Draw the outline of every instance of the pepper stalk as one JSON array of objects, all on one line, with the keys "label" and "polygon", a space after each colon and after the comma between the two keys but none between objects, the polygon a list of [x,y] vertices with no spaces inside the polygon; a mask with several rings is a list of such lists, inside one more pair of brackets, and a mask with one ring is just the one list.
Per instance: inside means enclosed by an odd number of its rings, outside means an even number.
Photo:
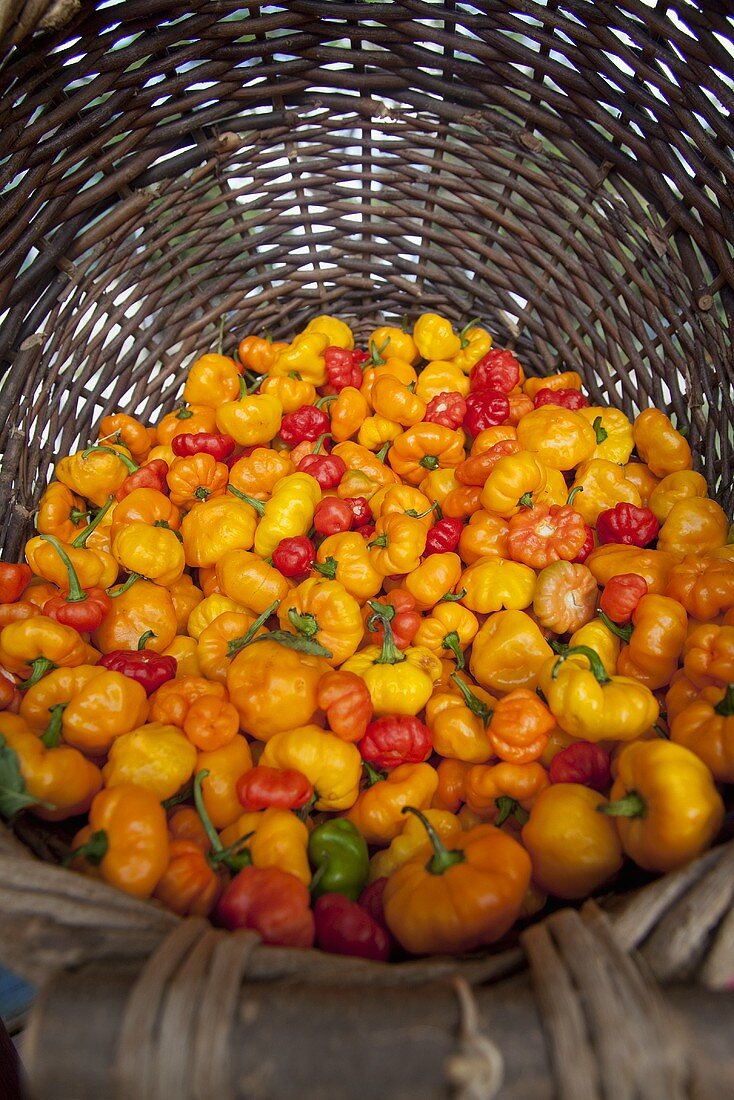
[{"label": "pepper stalk", "polygon": [[416,808],[411,806],[404,806],[401,812],[414,814],[421,822],[427,833],[433,849],[433,854],[426,865],[426,869],[430,874],[437,875],[443,874],[453,866],[464,861],[466,857],[462,851],[447,849],[438,833],[424,814]]}]

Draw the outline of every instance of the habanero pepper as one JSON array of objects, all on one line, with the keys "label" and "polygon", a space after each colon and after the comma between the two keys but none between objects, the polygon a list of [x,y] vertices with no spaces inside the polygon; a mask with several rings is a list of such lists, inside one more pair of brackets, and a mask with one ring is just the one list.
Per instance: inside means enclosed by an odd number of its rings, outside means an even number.
[{"label": "habanero pepper", "polygon": [[390,938],[388,933],[362,906],[338,893],[329,893],[319,896],[313,908],[316,933],[316,945],[326,952],[383,962],[388,959],[390,951]]},{"label": "habanero pepper", "polygon": [[308,888],[293,875],[276,867],[262,868],[247,865],[232,880],[220,897],[216,910],[218,919],[224,927],[230,929],[248,928],[256,931],[265,944],[289,947],[307,948],[313,946],[315,935],[315,925]]},{"label": "habanero pepper", "polygon": [[114,650],[103,655],[98,663],[106,668],[123,674],[142,686],[149,696],[165,683],[176,677],[177,663],[173,657],[146,650],[145,646],[147,641],[144,633],[140,638],[137,650]]},{"label": "habanero pepper", "polygon": [[327,672],[318,682],[317,699],[319,708],[324,712],[329,729],[343,741],[357,742],[362,739],[372,716],[372,701],[364,681],[354,673],[342,670]]},{"label": "habanero pepper", "polygon": [[315,405],[304,405],[295,411],[284,416],[280,428],[280,438],[289,445],[293,446],[304,441],[315,441],[323,434],[329,432],[330,422],[327,413],[321,408]]},{"label": "habanero pepper", "polygon": [[464,527],[462,521],[457,518],[443,517],[437,521],[429,531],[426,540],[424,556],[430,556],[438,554],[451,553],[457,549]]},{"label": "habanero pepper", "polygon": [[328,536],[321,542],[316,555],[317,559],[313,566],[314,571],[324,578],[337,581],[360,603],[376,595],[382,587],[383,577],[372,568],[369,551],[361,531],[339,533]]},{"label": "habanero pepper", "polygon": [[349,531],[353,523],[353,513],[351,507],[346,501],[334,496],[326,496],[316,505],[313,516],[313,526],[318,534],[328,536]]},{"label": "habanero pepper", "polygon": [[508,394],[519,386],[524,379],[522,368],[515,356],[509,349],[495,348],[490,349],[473,367],[469,377],[472,391],[492,390]]},{"label": "habanero pepper", "polygon": [[602,592],[599,603],[600,609],[613,623],[620,624],[628,622],[640,601],[648,592],[648,586],[646,580],[637,573],[623,573],[612,577],[607,583]]},{"label": "habanero pepper", "polygon": [[551,784],[565,783],[580,784],[602,793],[608,790],[611,784],[611,776],[610,755],[600,745],[586,741],[576,741],[555,754],[548,768]]},{"label": "habanero pepper", "polygon": [[475,437],[481,432],[491,427],[501,425],[507,421],[510,409],[507,397],[503,392],[489,389],[483,389],[469,394],[466,400],[466,410],[462,424],[469,435]]},{"label": "habanero pepper", "polygon": [[18,601],[31,579],[33,570],[25,563],[16,564],[5,562],[0,562],[0,603],[13,603]]},{"label": "habanero pepper", "polygon": [[236,785],[237,798],[245,811],[258,811],[273,807],[278,809],[299,810],[312,800],[314,793],[312,784],[303,773],[294,768],[278,769],[258,764],[239,778]]},{"label": "habanero pepper", "polygon": [[590,403],[586,397],[577,390],[569,389],[554,390],[549,388],[544,388],[537,391],[533,399],[533,404],[536,409],[547,405],[558,406],[573,411],[577,411],[582,408],[588,407]]},{"label": "habanero pepper", "polygon": [[421,763],[427,760],[433,751],[433,746],[430,729],[415,716],[395,715],[376,719],[369,724],[362,739],[357,746],[363,759],[378,768],[388,770],[401,764]]},{"label": "habanero pepper", "polygon": [[281,539],[272,553],[272,563],[286,577],[301,577],[306,575],[314,564],[316,557],[316,552],[313,542],[304,535]]},{"label": "habanero pepper", "polygon": [[170,444],[174,454],[178,457],[189,457],[199,453],[204,453],[209,455],[219,462],[223,462],[232,455],[236,445],[234,439],[222,433],[213,433],[201,432],[196,434],[186,433],[176,436]]},{"label": "habanero pepper", "polygon": [[600,544],[617,543],[641,547],[646,547],[656,539],[660,528],[659,523],[650,509],[625,502],[619,502],[612,508],[604,510],[597,516],[596,523],[597,536]]},{"label": "habanero pepper", "polygon": [[451,391],[440,393],[431,398],[424,409],[423,421],[439,424],[455,430],[463,424],[467,411],[467,402],[461,393]]}]

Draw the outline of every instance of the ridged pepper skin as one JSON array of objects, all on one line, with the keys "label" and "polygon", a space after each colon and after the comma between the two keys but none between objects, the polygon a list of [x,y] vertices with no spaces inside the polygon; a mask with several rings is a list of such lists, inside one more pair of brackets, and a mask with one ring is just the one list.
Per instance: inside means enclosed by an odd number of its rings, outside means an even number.
[{"label": "ridged pepper skin", "polygon": [[233,658],[227,674],[227,685],[231,702],[238,708],[242,730],[256,739],[266,741],[275,734],[310,723],[318,708],[318,685],[321,678],[331,668],[323,658],[289,649],[275,641],[264,640],[245,648]]},{"label": "ridged pepper skin", "polygon": [[278,733],[269,739],[260,760],[263,765],[281,768],[295,768],[303,773],[311,783],[317,796],[316,809],[326,811],[348,810],[357,799],[361,774],[361,757],[355,746],[314,725],[307,725]]},{"label": "ridged pepper skin", "polygon": [[716,781],[720,783],[734,783],[734,684],[724,687],[714,686],[695,689],[695,696],[675,714],[671,716],[671,708],[666,699],[671,741],[690,750],[708,767]]},{"label": "ridged pepper skin", "polygon": [[380,778],[361,792],[345,817],[355,826],[368,844],[382,846],[387,845],[402,832],[406,819],[402,812],[404,807],[410,805],[422,809],[429,807],[438,785],[438,779],[435,768],[425,763],[399,765],[384,778]]}]

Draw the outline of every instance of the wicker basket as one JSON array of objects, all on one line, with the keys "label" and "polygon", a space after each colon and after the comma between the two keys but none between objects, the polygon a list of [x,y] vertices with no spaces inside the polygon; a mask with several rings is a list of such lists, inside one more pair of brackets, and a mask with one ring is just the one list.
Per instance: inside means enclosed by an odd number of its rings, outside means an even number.
[{"label": "wicker basket", "polygon": [[[725,508],[732,504],[734,259],[733,52],[729,2],[584,0],[362,3],[132,0],[106,4],[5,0],[0,18],[0,360],[8,369],[0,399],[4,555],[17,556],[54,458],[90,437],[104,412],[122,404],[150,418],[174,404],[193,353],[216,345],[223,320],[225,351],[250,329],[285,336],[316,311],[351,317],[358,333],[386,319],[437,307],[456,320],[479,316],[533,373],[579,369],[589,392],[632,412],[652,402],[672,409],[689,431],[700,468]],[[59,842],[22,823],[0,835],[0,958],[45,985],[27,1032],[26,1056],[35,1100],[116,1100],[437,1097],[592,1100],[732,1096],[734,1068],[727,1032],[734,1015],[731,994],[714,993],[734,975],[734,846],[726,845],[627,898],[560,911],[524,932],[517,945],[484,957],[383,965],[259,946],[251,934],[224,934],[197,920],[185,921],[55,866]]]}]

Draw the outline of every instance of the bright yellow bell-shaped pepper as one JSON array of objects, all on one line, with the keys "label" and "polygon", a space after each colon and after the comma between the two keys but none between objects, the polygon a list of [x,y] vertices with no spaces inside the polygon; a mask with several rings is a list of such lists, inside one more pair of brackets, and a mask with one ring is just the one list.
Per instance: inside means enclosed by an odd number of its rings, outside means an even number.
[{"label": "bright yellow bell-shaped pepper", "polygon": [[256,554],[268,559],[282,538],[306,535],[311,527],[315,508],[321,497],[321,488],[315,478],[305,473],[295,473],[282,478],[274,487],[271,498],[265,505],[260,507],[262,517],[255,533],[254,547]]},{"label": "bright yellow bell-shaped pepper", "polygon": [[241,445],[246,447],[269,444],[275,437],[279,431],[283,414],[283,407],[277,397],[269,393],[251,394],[242,378],[241,396],[236,400],[230,400],[218,406],[216,410],[216,425],[219,431],[228,435]]},{"label": "bright yellow bell-shaped pepper", "polygon": [[484,622],[473,643],[470,664],[471,671],[478,683],[489,690],[504,693],[520,687],[533,689],[537,686],[539,670],[552,655],[552,651],[534,620],[522,610],[505,610],[492,615]]},{"label": "bright yellow bell-shaped pepper", "polygon": [[562,471],[570,470],[591,458],[596,446],[596,438],[593,428],[577,412],[557,406],[547,405],[536,409],[522,417],[517,426],[517,438],[522,450],[537,453],[546,467]]},{"label": "bright yellow bell-shaped pepper", "polygon": [[465,590],[461,602],[472,611],[486,614],[504,609],[513,610],[523,610],[532,604],[537,582],[535,571],[527,565],[497,557],[489,557],[480,559],[466,569],[457,583],[459,590]]},{"label": "bright yellow bell-shaped pepper", "polygon": [[131,522],[123,527],[115,537],[112,546],[112,552],[115,559],[123,569],[129,573],[136,573],[145,578],[165,586],[175,583],[181,578],[186,563],[183,545],[177,532],[164,527],[155,527],[142,522]]},{"label": "bright yellow bell-shaped pepper", "polygon": [[263,868],[276,867],[296,877],[299,881],[308,886],[312,878],[307,852],[309,833],[306,824],[290,811],[270,807],[262,811],[244,813],[233,823],[220,833],[220,840],[226,848],[236,844],[239,840],[251,834],[245,846],[254,867]]},{"label": "bright yellow bell-shaped pepper", "polygon": [[577,413],[590,423],[595,433],[596,445],[591,459],[603,459],[619,464],[627,463],[634,447],[632,423],[622,411],[611,407],[602,407],[592,406],[579,409]]},{"label": "bright yellow bell-shaped pepper", "polygon": [[160,723],[150,723],[122,735],[115,740],[110,750],[108,760],[103,769],[104,785],[109,788],[123,784],[133,783],[154,793],[159,800],[170,798],[190,779],[195,770],[197,758],[196,749],[177,727]]},{"label": "bright yellow bell-shaped pepper", "polygon": [[[387,849],[377,852],[370,861],[369,881],[372,882],[381,877],[388,877],[416,855],[425,852],[427,860],[431,854],[431,845],[422,822],[413,815],[409,815],[402,832],[394,838]],[[462,833],[461,823],[455,815],[443,810],[430,808],[423,811],[426,818],[449,848],[453,847],[453,843]]]},{"label": "bright yellow bell-shaped pepper", "polygon": [[521,451],[513,455],[505,456],[499,459],[489,474],[482,490],[481,501],[483,509],[508,519],[518,513],[522,507],[531,507],[547,484],[547,469],[541,458],[535,453],[528,451]]},{"label": "bright yellow bell-shaped pepper", "polygon": [[573,497],[573,508],[580,513],[586,522],[593,525],[602,511],[612,508],[618,503],[625,502],[640,506],[640,497],[637,488],[625,478],[625,467],[604,459],[592,459],[578,467],[571,491],[583,489]]},{"label": "bright yellow bell-shaped pepper", "polygon": [[256,529],[256,512],[250,505],[226,494],[222,497],[211,498],[196,505],[187,513],[182,522],[181,528],[187,565],[195,567],[214,567],[227,551],[238,549],[248,550],[252,547]]},{"label": "bright yellow bell-shaped pepper", "polygon": [[327,376],[324,355],[325,350],[331,343],[330,337],[322,332],[311,330],[297,336],[279,352],[267,373],[274,377],[296,373],[304,380],[316,386],[324,385]]},{"label": "bright yellow bell-shaped pepper", "polygon": [[328,337],[328,346],[337,347],[349,350],[354,349],[354,336],[348,325],[341,319],[328,315],[320,315],[310,320],[303,332],[307,334],[316,333]]},{"label": "bright yellow bell-shaped pepper", "polygon": [[262,765],[283,769],[292,768],[300,771],[309,779],[318,797],[314,807],[318,810],[327,811],[346,810],[354,804],[358,796],[362,765],[360,753],[355,746],[313,724],[275,734],[268,740],[260,760]]}]

